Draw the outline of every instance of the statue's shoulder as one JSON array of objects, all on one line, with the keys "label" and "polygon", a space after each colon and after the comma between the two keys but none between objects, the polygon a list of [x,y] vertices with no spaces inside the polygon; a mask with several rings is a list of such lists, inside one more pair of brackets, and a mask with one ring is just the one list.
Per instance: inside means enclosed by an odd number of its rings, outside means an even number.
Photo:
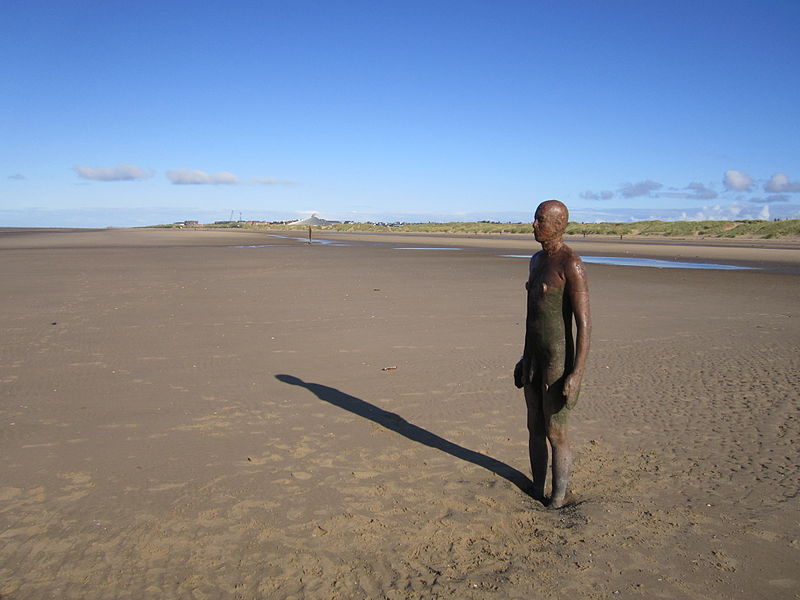
[{"label": "statue's shoulder", "polygon": [[586,278],[584,264],[581,258],[573,249],[568,246],[565,246],[565,252],[562,264],[566,275],[568,279],[575,277],[582,279]]},{"label": "statue's shoulder", "polygon": [[562,260],[566,262],[572,262],[576,261],[580,262],[581,261],[580,257],[571,247],[566,244],[562,246],[561,252]]}]

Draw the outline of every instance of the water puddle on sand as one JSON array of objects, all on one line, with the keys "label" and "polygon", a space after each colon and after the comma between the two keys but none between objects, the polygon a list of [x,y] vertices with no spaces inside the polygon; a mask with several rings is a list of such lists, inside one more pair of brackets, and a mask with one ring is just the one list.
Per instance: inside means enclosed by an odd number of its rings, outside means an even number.
[{"label": "water puddle on sand", "polygon": [[329,245],[347,245],[330,240],[314,239],[309,240],[307,237],[298,237],[275,234],[266,234],[270,237],[293,240],[302,243],[310,244]]},{"label": "water puddle on sand", "polygon": [[462,250],[462,248],[450,247],[397,247],[393,250],[436,250],[451,251],[455,251]]},{"label": "water puddle on sand", "polygon": [[[585,256],[581,259],[586,263],[605,264],[619,266],[637,266],[642,267],[665,268],[700,269],[715,270],[749,270],[753,267],[707,263],[697,263],[651,259],[645,258],[623,257]],[[517,258],[525,258],[529,259],[531,255],[502,255],[502,257]]]}]

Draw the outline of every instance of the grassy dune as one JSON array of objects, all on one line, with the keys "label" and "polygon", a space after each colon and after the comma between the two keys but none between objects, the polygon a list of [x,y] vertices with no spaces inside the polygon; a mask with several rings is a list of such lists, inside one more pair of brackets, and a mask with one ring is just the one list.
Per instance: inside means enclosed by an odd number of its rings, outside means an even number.
[{"label": "grassy dune", "polygon": [[[786,238],[800,238],[800,219],[774,221],[752,220],[730,221],[645,221],[621,223],[569,223],[567,235],[587,235],[638,236],[728,238],[744,237],[765,239]],[[313,226],[314,230],[350,232],[397,232],[463,234],[531,234],[531,223],[459,222],[438,223],[432,222],[391,226],[368,223],[353,223],[319,226]],[[201,227],[235,227],[251,229],[291,229],[306,230],[308,226],[295,226],[243,223],[206,225]]]},{"label": "grassy dune", "polygon": [[644,221],[629,223],[613,223],[591,224],[571,223],[568,229],[569,234],[616,235],[634,235],[655,236],[732,238],[741,236],[767,239],[787,237],[800,237],[800,218],[791,220],[771,221],[758,220],[724,221],[713,220],[703,221],[678,221],[674,222],[658,221]]},{"label": "grassy dune", "polygon": [[[772,221],[751,220],[743,221],[683,221],[677,222],[655,221],[645,221],[625,223],[602,223],[596,224],[570,223],[567,230],[568,235],[585,235],[700,237],[732,238],[742,236],[768,239],[787,237],[800,237],[800,219]],[[335,231],[381,231],[435,233],[488,234],[531,233],[531,223],[449,222],[451,223],[421,223],[390,227],[364,223],[344,224],[327,226],[320,228]]]}]

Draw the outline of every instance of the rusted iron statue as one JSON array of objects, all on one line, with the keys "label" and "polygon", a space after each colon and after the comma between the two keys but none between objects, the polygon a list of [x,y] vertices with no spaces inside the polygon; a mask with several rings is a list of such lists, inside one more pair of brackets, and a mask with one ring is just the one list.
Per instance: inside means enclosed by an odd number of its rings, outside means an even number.
[{"label": "rusted iron statue", "polygon": [[[589,349],[591,325],[587,279],[581,258],[562,240],[568,221],[568,208],[558,200],[549,200],[538,205],[533,223],[534,238],[542,245],[542,250],[532,255],[527,284],[527,313],[524,352],[514,371],[516,387],[524,388],[529,436],[529,448],[533,485],[532,495],[545,502],[545,483],[549,459],[552,463],[551,493],[548,507],[561,508],[570,502],[567,491],[573,458],[567,434],[568,415],[576,405]],[[576,326],[573,340],[573,319]]]}]

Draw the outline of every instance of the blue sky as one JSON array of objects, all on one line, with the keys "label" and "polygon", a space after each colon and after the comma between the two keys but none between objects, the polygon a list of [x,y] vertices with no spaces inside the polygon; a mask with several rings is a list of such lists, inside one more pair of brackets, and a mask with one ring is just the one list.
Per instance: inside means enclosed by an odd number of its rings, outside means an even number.
[{"label": "blue sky", "polygon": [[796,0],[658,2],[650,1],[308,1],[159,2],[6,0],[0,7],[0,52],[4,85],[0,98],[0,226],[131,226],[195,219],[205,222],[241,216],[245,219],[287,219],[315,212],[326,218],[360,220],[528,220],[539,201],[557,197],[569,205],[573,220],[800,217],[800,3]]}]

